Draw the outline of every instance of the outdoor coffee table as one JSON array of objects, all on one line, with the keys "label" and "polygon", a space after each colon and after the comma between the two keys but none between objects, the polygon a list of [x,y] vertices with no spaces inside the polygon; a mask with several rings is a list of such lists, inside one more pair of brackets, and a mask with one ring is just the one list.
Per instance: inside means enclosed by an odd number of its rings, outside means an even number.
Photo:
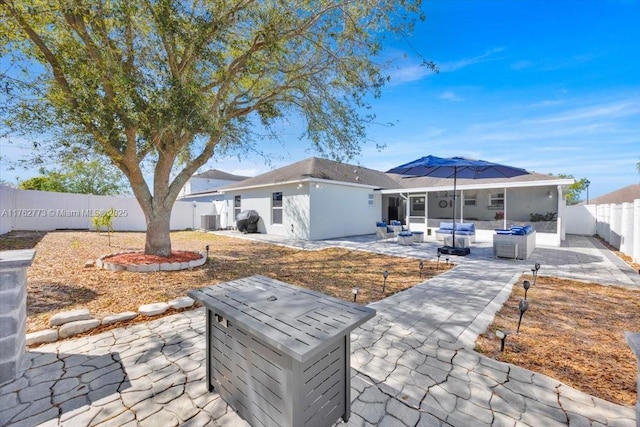
[{"label": "outdoor coffee table", "polygon": [[190,297],[202,303],[206,308],[206,345],[207,365],[206,380],[210,392],[214,387],[220,395],[238,414],[252,425],[280,426],[332,426],[341,416],[345,422],[350,418],[350,331],[375,316],[375,310],[262,276],[253,276],[187,292]]}]

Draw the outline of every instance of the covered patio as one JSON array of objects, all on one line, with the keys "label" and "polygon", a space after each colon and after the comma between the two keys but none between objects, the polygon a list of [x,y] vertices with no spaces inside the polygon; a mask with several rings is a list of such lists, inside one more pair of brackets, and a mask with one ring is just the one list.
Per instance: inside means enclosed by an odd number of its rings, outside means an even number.
[{"label": "covered patio", "polygon": [[511,178],[501,178],[477,180],[467,179],[458,179],[455,196],[453,192],[453,179],[426,177],[395,177],[402,189],[382,189],[382,219],[387,221],[396,220],[400,221],[412,231],[423,231],[425,240],[437,240],[436,232],[443,221],[452,223],[455,203],[455,223],[474,223],[476,232],[475,240],[479,242],[491,242],[496,229],[505,229],[513,225],[530,224],[536,232],[536,243],[540,245],[559,246],[565,238],[563,219],[565,204],[562,187],[572,184],[573,180],[535,173],[525,175]]}]

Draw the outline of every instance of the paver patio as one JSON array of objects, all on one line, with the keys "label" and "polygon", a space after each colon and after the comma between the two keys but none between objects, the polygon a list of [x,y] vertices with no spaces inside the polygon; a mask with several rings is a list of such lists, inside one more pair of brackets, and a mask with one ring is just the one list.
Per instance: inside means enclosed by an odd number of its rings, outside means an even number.
[{"label": "paver patio", "polygon": [[[494,314],[508,297],[519,275],[529,271],[534,262],[542,263],[541,274],[640,288],[640,279],[626,264],[609,254],[595,239],[568,235],[567,246],[560,248],[537,248],[528,261],[494,260],[489,244],[476,244],[470,256],[463,258],[451,257],[459,265],[449,272],[371,305],[378,315],[352,333],[352,415],[348,425],[411,426],[524,426],[557,425],[636,426],[634,410],[587,395],[546,376],[487,358],[473,351],[475,338],[491,321]],[[205,382],[205,321],[203,309],[197,309],[91,336],[64,341],[30,349],[27,353],[28,367],[23,377],[0,387],[0,426],[91,426],[175,426],[239,426],[246,425],[216,393],[208,393]],[[315,249],[331,245],[420,258],[435,258],[436,245],[432,243],[410,246],[376,242],[371,236],[320,242],[277,241],[263,234],[251,237],[278,243]]]}]

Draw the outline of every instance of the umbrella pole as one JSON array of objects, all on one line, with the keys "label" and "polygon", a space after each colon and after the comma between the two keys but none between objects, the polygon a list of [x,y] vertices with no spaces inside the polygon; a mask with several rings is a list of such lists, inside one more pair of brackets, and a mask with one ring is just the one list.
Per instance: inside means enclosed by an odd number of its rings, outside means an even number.
[{"label": "umbrella pole", "polygon": [[455,248],[455,230],[456,228],[455,223],[456,215],[455,211],[456,207],[456,191],[457,171],[457,167],[454,167],[454,176],[453,197],[453,219],[452,240],[452,248],[456,249]]}]

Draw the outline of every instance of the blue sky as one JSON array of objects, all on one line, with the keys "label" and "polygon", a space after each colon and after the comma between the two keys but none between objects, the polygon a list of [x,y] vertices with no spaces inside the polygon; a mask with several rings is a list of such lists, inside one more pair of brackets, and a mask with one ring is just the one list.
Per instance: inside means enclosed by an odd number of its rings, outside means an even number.
[{"label": "blue sky", "polygon": [[[468,157],[503,163],[542,173],[564,173],[591,180],[590,198],[640,182],[636,166],[640,157],[640,1],[486,1],[424,0],[423,9],[427,18],[407,40],[398,40],[388,45],[384,55],[397,59],[390,72],[392,80],[384,89],[382,97],[372,103],[380,123],[393,122],[393,127],[374,126],[368,131],[371,141],[354,162],[373,169],[385,170],[425,155]],[[261,158],[210,162],[207,166],[239,174],[254,175],[311,156],[292,134],[284,152],[280,146],[275,145],[272,151],[285,157],[266,166]],[[419,65],[421,61],[415,52],[437,63],[441,71],[435,75]],[[375,143],[387,145],[382,152],[376,150]]]},{"label": "blue sky", "polygon": [[[591,180],[590,198],[640,182],[636,166],[640,156],[640,1],[552,0],[525,1],[424,0],[423,10],[428,19],[419,24],[411,38],[388,41],[383,59],[394,58],[394,66],[388,70],[391,78],[380,99],[371,101],[379,123],[394,122],[394,126],[372,126],[369,130],[369,142],[353,162],[372,169],[385,170],[429,154],[446,157],[461,156],[503,163],[542,173],[564,173]],[[255,175],[314,155],[295,132],[283,133],[284,147],[274,143],[259,147],[275,157],[269,165],[260,156],[212,160],[202,170],[214,168],[242,175]],[[441,71],[436,75],[420,65],[420,56],[436,62]],[[0,178],[13,182],[17,174],[23,179],[38,172],[13,171]],[[3,156],[11,151],[0,141]],[[386,145],[382,151],[376,150],[376,144]]]}]

